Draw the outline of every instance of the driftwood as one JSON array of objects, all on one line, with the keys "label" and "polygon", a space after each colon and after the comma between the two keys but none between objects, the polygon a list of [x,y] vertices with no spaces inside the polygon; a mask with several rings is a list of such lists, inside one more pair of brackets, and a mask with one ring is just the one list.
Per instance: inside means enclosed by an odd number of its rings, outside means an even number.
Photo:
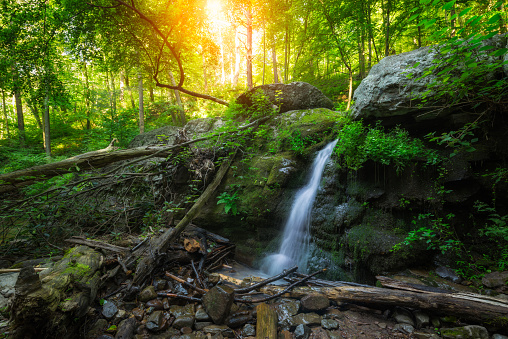
[{"label": "driftwood", "polygon": [[129,251],[129,248],[122,247],[94,240],[87,239],[83,237],[78,236],[74,236],[70,239],[66,239],[65,241],[70,243],[84,245],[88,246],[88,247],[105,249],[106,250],[121,254],[124,254]]},{"label": "driftwood", "polygon": [[[413,308],[431,311],[437,314],[450,315],[454,315],[472,323],[488,323],[492,325],[506,326],[506,319],[508,319],[508,303],[502,300],[474,294],[432,292],[423,290],[417,291],[400,290],[396,289],[382,288],[370,286],[339,286],[333,287],[319,288],[319,291],[324,294],[330,299],[340,303],[344,303],[363,304],[369,306],[393,307],[397,306]],[[294,289],[287,294],[291,297],[300,298],[312,292],[316,292],[318,288],[299,287]],[[280,293],[285,288],[277,286],[266,286],[260,291],[271,295]]]},{"label": "driftwood", "polygon": [[256,307],[257,312],[256,335],[256,339],[277,339],[277,327],[278,319],[277,314],[275,310],[265,303],[262,303]]},{"label": "driftwood", "polygon": [[[17,269],[0,269],[0,274],[3,273],[10,273],[15,272],[19,272],[22,270],[19,268]],[[48,268],[41,268],[35,267],[34,270],[36,272],[40,272],[45,270]]]},{"label": "driftwood", "polygon": [[144,248],[144,252],[140,253],[134,253],[134,257],[140,257],[142,258],[136,268],[136,272],[133,281],[133,285],[139,285],[149,276],[156,265],[156,257],[152,254],[155,252],[162,253],[166,252],[170,245],[191,222],[194,217],[198,215],[203,205],[210,199],[222,180],[228,170],[231,163],[236,154],[236,150],[231,157],[223,162],[213,181],[209,185],[180,222],[173,228],[167,231],[155,240],[153,247]]},{"label": "driftwood", "polygon": [[[72,157],[61,161],[20,170],[0,175],[0,193],[12,191],[32,184],[37,181],[46,180],[55,176],[87,170],[101,168],[116,162],[132,159],[136,159],[122,166],[126,166],[155,157],[165,157],[180,150],[185,146],[201,141],[207,140],[218,135],[211,135],[175,145],[162,147],[154,146],[147,146],[123,150],[112,151],[106,147],[105,152],[99,151],[90,152]],[[256,126],[268,120],[270,117],[264,117],[246,125],[238,127],[235,131],[227,132],[230,134]],[[118,167],[107,173],[114,172]]]}]

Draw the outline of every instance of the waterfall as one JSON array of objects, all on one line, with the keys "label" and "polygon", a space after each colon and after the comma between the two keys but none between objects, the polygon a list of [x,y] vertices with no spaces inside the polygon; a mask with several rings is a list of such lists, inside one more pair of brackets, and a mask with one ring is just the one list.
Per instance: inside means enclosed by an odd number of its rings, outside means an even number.
[{"label": "waterfall", "polygon": [[309,180],[307,184],[297,192],[289,216],[285,225],[281,244],[278,253],[267,256],[263,261],[262,269],[270,275],[275,275],[292,266],[298,265],[300,271],[306,271],[310,239],[310,220],[313,205],[325,166],[337,142],[337,139],[329,144],[317,154],[312,166]]}]

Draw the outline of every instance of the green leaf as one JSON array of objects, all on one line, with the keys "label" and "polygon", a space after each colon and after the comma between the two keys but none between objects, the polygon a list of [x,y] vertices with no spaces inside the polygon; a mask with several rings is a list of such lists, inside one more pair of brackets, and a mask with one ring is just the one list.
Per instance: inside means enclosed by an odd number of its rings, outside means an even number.
[{"label": "green leaf", "polygon": [[491,24],[495,23],[499,21],[501,17],[500,13],[496,14],[492,17],[490,19],[487,23],[487,24]]},{"label": "green leaf", "polygon": [[467,67],[472,68],[473,68],[477,67],[477,63],[473,62],[473,63],[468,64]]},{"label": "green leaf", "polygon": [[436,23],[437,19],[430,19],[432,20],[428,20],[426,24],[425,22],[425,27],[426,29],[432,26]]},{"label": "green leaf", "polygon": [[452,0],[448,2],[442,7],[445,10],[450,10],[454,5],[456,1],[457,0]]},{"label": "green leaf", "polygon": [[431,0],[420,0],[420,4],[425,5],[429,4]]},{"label": "green leaf", "polygon": [[490,56],[500,56],[505,55],[508,51],[508,49],[506,48],[501,48],[490,54]]},{"label": "green leaf", "polygon": [[440,1],[441,0],[434,0],[432,4],[432,6],[436,6]]},{"label": "green leaf", "polygon": [[415,19],[419,16],[419,13],[412,15],[408,20],[409,22],[414,20]]},{"label": "green leaf", "polygon": [[470,11],[471,11],[472,7],[469,7],[463,10],[459,13],[459,17],[461,17],[466,14]]},{"label": "green leaf", "polygon": [[458,16],[458,14],[455,14],[450,18],[450,22],[451,21],[457,18]]}]

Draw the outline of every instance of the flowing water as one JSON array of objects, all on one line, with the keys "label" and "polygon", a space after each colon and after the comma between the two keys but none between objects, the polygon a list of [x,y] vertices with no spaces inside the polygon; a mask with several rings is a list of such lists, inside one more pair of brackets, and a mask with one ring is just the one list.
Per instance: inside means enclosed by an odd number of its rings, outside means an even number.
[{"label": "flowing water", "polygon": [[284,228],[281,246],[278,253],[270,255],[263,260],[262,269],[270,275],[275,275],[281,272],[285,269],[298,265],[300,271],[306,271],[308,257],[310,237],[310,220],[313,205],[325,166],[338,140],[334,140],[318,153],[313,163],[309,180],[305,187],[301,188],[296,195],[291,210],[289,217]]}]

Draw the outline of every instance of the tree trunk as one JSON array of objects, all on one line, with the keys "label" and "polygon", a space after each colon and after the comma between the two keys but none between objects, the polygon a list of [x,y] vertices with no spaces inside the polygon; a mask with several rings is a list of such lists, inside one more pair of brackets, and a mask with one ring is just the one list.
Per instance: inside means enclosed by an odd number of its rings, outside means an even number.
[{"label": "tree trunk", "polygon": [[44,102],[43,123],[44,128],[43,131],[44,146],[45,150],[47,156],[51,156],[51,147],[50,128],[49,107],[49,89],[46,89],[46,94]]},{"label": "tree trunk", "polygon": [[222,30],[220,24],[219,25],[219,36],[220,52],[220,56],[221,76],[221,84],[224,85],[226,80],[225,71],[224,52],[224,45],[222,37]]},{"label": "tree trunk", "polygon": [[238,27],[235,27],[235,60],[233,81],[233,85],[235,88],[238,84],[240,72],[241,63],[240,48],[240,43],[239,36]]},{"label": "tree trunk", "polygon": [[[492,325],[503,325],[502,323],[508,316],[508,304],[504,301],[480,295],[472,294],[438,292],[419,289],[417,291],[382,288],[370,286],[337,286],[339,287],[321,288],[318,290],[330,299],[339,303],[350,303],[386,307],[392,307],[396,306],[421,309],[430,311],[434,314],[440,314],[448,316],[453,315],[460,317],[461,319],[475,323],[489,323]],[[290,297],[300,298],[311,292],[315,293],[317,288],[315,287],[310,288],[295,288],[290,293]],[[260,290],[264,293],[272,295],[282,291],[285,287],[272,286],[268,286]]]},{"label": "tree trunk", "polygon": [[263,22],[263,62],[262,81],[262,85],[266,84],[265,83],[266,62],[266,31],[265,22]]},{"label": "tree trunk", "polygon": [[4,122],[7,134],[7,138],[10,139],[10,134],[8,118],[7,111],[5,96],[5,92],[2,88],[2,102],[3,106]]},{"label": "tree trunk", "polygon": [[37,125],[42,131],[43,129],[43,125],[40,117],[39,114],[36,104],[35,103],[31,105],[29,105],[29,107],[37,123]]},{"label": "tree trunk", "polygon": [[114,115],[116,115],[117,108],[116,103],[116,90],[115,85],[114,76],[112,71],[109,72],[111,83],[111,96],[112,110]]},{"label": "tree trunk", "polygon": [[390,0],[386,0],[385,13],[385,30],[386,28],[385,35],[385,56],[388,56],[390,53],[389,47],[390,37],[390,9],[391,3],[390,5]]},{"label": "tree trunk", "polygon": [[[174,92],[178,106],[181,108],[180,117],[180,122],[181,126],[184,126],[186,123],[185,113],[183,104],[181,100],[180,95],[178,90],[174,90]],[[172,72],[170,70],[169,72],[170,79],[171,81],[173,86],[176,86],[176,83]]]},{"label": "tree trunk", "polygon": [[127,71],[125,71],[125,84],[129,92],[131,104],[132,109],[134,109],[136,108],[135,104],[135,100],[134,99],[132,87],[131,88],[130,83]]},{"label": "tree trunk", "polygon": [[18,125],[19,135],[20,146],[24,146],[26,142],[25,131],[24,117],[23,114],[21,96],[19,89],[15,89],[14,95],[16,111],[17,113],[17,121]]},{"label": "tree trunk", "polygon": [[143,76],[140,68],[138,72],[138,77],[139,105],[139,129],[141,134],[144,133],[144,116],[143,95]]},{"label": "tree trunk", "polygon": [[90,95],[89,80],[86,62],[83,63],[84,67],[85,85],[85,98],[86,116],[87,118],[86,129],[89,130],[91,129],[90,115],[91,115]]},{"label": "tree trunk", "polygon": [[456,22],[456,18],[453,18],[453,17],[455,14],[455,4],[454,4],[451,9],[450,12],[450,16],[452,19],[450,20],[450,24],[451,28],[450,35],[452,38],[455,37],[456,31],[455,26]]},{"label": "tree trunk", "polygon": [[284,49],[284,83],[287,83],[288,81],[288,71],[289,65],[288,67],[289,60],[288,62],[289,54],[289,29],[288,25],[286,25],[285,30]]},{"label": "tree trunk", "polygon": [[[202,55],[203,71],[204,89],[205,93],[206,92],[208,91],[208,87],[207,70],[205,56],[203,51]],[[174,78],[171,74],[172,82],[171,80],[172,85],[176,86],[174,79]]]},{"label": "tree trunk", "polygon": [[252,58],[253,58],[252,51],[252,36],[253,32],[252,21],[252,4],[250,0],[249,0],[246,15],[247,40],[247,86],[249,89],[253,89]]},{"label": "tree trunk", "polygon": [[271,307],[265,303],[260,303],[256,308],[257,312],[256,333],[256,339],[277,339],[277,329],[278,319],[277,312]]},{"label": "tree trunk", "polygon": [[274,83],[279,83],[277,68],[277,59],[275,45],[275,35],[273,35],[272,54],[273,71],[274,77]]}]

